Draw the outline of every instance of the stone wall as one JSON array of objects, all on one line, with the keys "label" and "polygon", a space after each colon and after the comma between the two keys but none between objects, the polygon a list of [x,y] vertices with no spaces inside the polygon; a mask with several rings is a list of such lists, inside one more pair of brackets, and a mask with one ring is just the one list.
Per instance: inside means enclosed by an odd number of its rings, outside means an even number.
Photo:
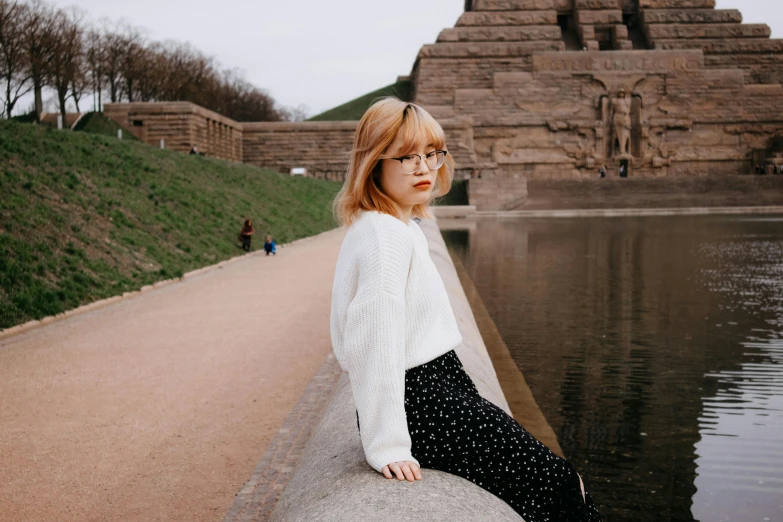
[{"label": "stone wall", "polygon": [[468,180],[469,203],[479,211],[490,210],[514,210],[526,205],[528,197],[528,183],[526,178],[519,174],[514,175],[500,171],[483,172],[481,178],[475,177]]},{"label": "stone wall", "polygon": [[[143,141],[157,147],[164,138],[166,148],[187,153],[194,146],[207,155],[232,161],[237,161],[289,174],[293,168],[305,168],[309,177],[339,181],[344,179],[358,121],[336,122],[270,122],[238,123],[188,102],[171,103],[122,103],[105,105],[105,114],[133,133]],[[458,177],[469,177],[476,165],[473,141],[473,128],[470,119],[454,118],[440,121],[447,138],[447,146],[457,163]]]},{"label": "stone wall", "polygon": [[292,168],[306,167],[308,176],[324,179],[342,180],[346,170],[356,128],[358,122],[304,122],[298,123],[279,122],[244,123],[243,130],[244,163],[289,173]]},{"label": "stone wall", "polygon": [[165,148],[187,153],[195,146],[207,155],[231,161],[242,161],[242,124],[191,103],[187,102],[168,102],[164,103],[112,103],[104,105],[104,114],[130,131],[141,140],[158,148],[164,139]]}]

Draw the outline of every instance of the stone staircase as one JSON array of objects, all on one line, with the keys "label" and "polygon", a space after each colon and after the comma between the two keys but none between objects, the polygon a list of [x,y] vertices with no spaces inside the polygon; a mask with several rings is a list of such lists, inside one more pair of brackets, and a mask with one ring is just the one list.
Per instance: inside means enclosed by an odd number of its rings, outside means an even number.
[{"label": "stone staircase", "polygon": [[715,10],[716,0],[639,0],[639,13],[649,45],[654,49],[666,50],[699,49],[705,53],[705,64],[708,68],[721,69],[740,68],[746,73],[746,83],[783,83],[783,39],[770,39],[771,31],[767,24],[742,24],[742,14],[737,10]]}]

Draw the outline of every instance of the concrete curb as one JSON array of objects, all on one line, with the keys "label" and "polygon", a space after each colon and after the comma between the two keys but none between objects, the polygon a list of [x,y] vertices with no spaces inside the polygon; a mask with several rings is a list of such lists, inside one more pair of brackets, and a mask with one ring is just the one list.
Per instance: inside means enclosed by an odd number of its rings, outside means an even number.
[{"label": "concrete curb", "polygon": [[765,207],[695,207],[673,208],[625,209],[585,209],[563,210],[527,210],[499,211],[478,211],[468,216],[485,217],[560,217],[568,218],[577,217],[608,217],[631,216],[672,216],[757,214],[783,214],[783,206],[769,206]]},{"label": "concrete curb", "polygon": [[[151,291],[184,281],[217,269],[221,269],[229,264],[263,254],[263,249],[248,254],[240,255],[221,261],[215,264],[190,271],[186,273],[180,278],[161,280],[150,285],[146,285],[135,291],[125,292],[119,296],[114,296],[89,303],[53,316],[49,316],[38,320],[33,320],[0,331],[0,341],[4,340],[40,327],[85,313],[97,310],[118,302],[126,300]],[[277,245],[283,248],[316,238],[324,234],[331,232],[336,229],[331,229],[315,235],[301,238],[285,244]]]},{"label": "concrete curb", "polygon": [[[354,401],[347,373],[343,374],[334,395],[306,447],[289,485],[283,493],[271,517],[272,522],[325,521],[355,522],[389,518],[414,521],[447,520],[469,520],[479,522],[517,522],[523,520],[507,503],[471,482],[456,476],[429,469],[423,471],[423,481],[411,482],[386,479],[366,463],[356,424]],[[456,271],[436,223],[430,219],[419,223],[428,239],[431,255],[444,281],[464,342],[455,349],[481,395],[510,413],[495,371]]]}]

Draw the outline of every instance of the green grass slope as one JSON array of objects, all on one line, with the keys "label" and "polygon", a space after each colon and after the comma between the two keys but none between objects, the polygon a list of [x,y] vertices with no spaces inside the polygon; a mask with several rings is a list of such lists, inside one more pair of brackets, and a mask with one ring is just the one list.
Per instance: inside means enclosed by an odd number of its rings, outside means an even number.
[{"label": "green grass slope", "polygon": [[244,253],[236,245],[237,234],[245,217],[253,218],[256,231],[253,248],[258,250],[267,231],[281,244],[336,227],[329,205],[339,188],[337,183],[284,175],[248,166],[154,148],[140,142],[50,129],[0,120],[0,329],[57,313],[94,301],[125,292]]},{"label": "green grass slope", "polygon": [[395,96],[405,101],[410,101],[412,94],[412,82],[408,81],[398,81],[398,82],[362,96],[344,104],[312,117],[307,121],[358,121],[374,101],[380,97],[391,96]]},{"label": "green grass slope", "polygon": [[[78,121],[73,130],[76,131],[103,135],[117,138],[118,130],[123,128],[117,122],[106,117],[100,112],[88,112]],[[123,129],[123,139],[136,140],[138,139],[127,129]]]}]

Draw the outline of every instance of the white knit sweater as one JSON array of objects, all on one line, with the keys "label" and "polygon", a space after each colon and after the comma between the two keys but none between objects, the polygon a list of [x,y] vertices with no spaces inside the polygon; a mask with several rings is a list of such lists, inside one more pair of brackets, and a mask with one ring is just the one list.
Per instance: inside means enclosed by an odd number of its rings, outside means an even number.
[{"label": "white knit sweater", "polygon": [[331,320],[331,336],[335,355],[343,370],[348,372],[359,417],[361,439],[367,461],[376,471],[393,462],[409,460],[418,463],[412,456],[404,404],[405,388],[405,370],[429,362],[460,344],[462,340],[443,282],[430,256],[426,237],[412,218],[407,225],[396,217],[375,211],[364,211],[348,229],[338,257],[332,295]]}]

